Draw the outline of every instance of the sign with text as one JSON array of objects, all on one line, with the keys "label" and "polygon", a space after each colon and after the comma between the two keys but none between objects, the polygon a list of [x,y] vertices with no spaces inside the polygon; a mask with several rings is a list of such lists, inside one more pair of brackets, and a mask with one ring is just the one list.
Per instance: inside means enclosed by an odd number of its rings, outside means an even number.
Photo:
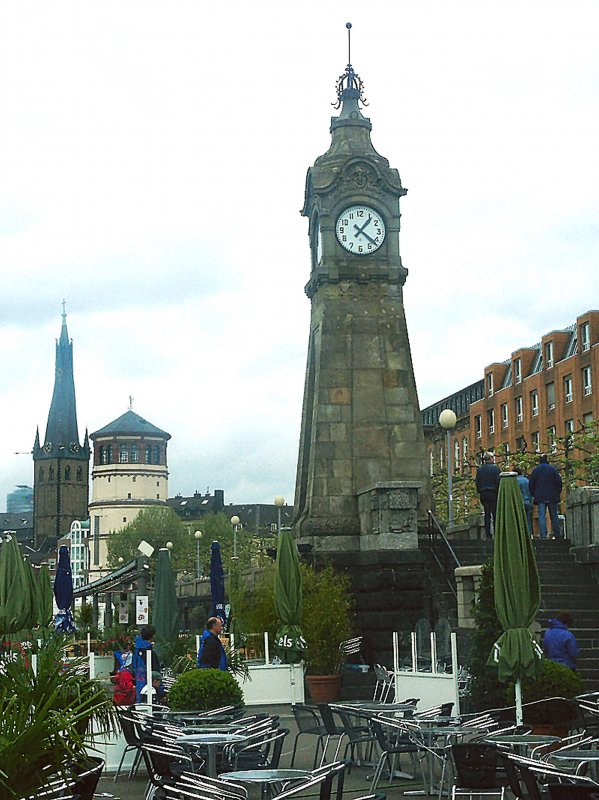
[{"label": "sign with text", "polygon": [[118,608],[118,620],[120,624],[128,624],[129,620],[129,606],[128,601],[124,600],[125,601],[119,601]]},{"label": "sign with text", "polygon": [[149,607],[148,596],[136,596],[136,621],[137,625],[145,625],[149,623]]}]

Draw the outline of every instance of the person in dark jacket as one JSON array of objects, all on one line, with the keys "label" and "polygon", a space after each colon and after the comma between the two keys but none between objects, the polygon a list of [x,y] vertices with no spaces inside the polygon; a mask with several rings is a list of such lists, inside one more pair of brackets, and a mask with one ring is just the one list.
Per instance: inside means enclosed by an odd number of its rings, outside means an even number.
[{"label": "person in dark jacket", "polygon": [[212,617],[207,620],[204,631],[201,638],[198,654],[198,668],[207,668],[227,670],[227,660],[224,648],[219,638],[223,626],[222,621],[219,617]]},{"label": "person in dark jacket", "polygon": [[549,511],[554,538],[563,538],[558,512],[558,505],[562,489],[562,479],[556,468],[548,463],[548,457],[543,453],[540,457],[538,466],[532,471],[529,481],[530,492],[533,497],[534,504],[538,506],[539,529],[541,539],[547,539],[547,531],[546,512]]},{"label": "person in dark jacket", "polygon": [[576,669],[576,660],[579,653],[579,650],[575,636],[569,629],[573,622],[572,616],[567,612],[560,612],[555,619],[549,619],[549,629],[545,632],[543,640],[543,649],[548,658],[557,663],[563,664],[574,670]]},{"label": "person in dark jacket", "polygon": [[484,511],[484,525],[487,538],[491,538],[491,517],[495,526],[495,520],[497,503],[497,499],[500,477],[500,469],[494,464],[494,454],[487,452],[483,458],[483,465],[477,470],[476,477],[476,486]]},{"label": "person in dark jacket", "polygon": [[153,639],[156,633],[155,628],[149,624],[141,627],[139,635],[136,637],[132,662],[132,667],[136,685],[136,702],[143,702],[144,698],[141,693],[142,688],[145,687],[147,680],[147,651],[151,650],[151,670],[160,672],[161,668],[158,656],[153,649]]}]

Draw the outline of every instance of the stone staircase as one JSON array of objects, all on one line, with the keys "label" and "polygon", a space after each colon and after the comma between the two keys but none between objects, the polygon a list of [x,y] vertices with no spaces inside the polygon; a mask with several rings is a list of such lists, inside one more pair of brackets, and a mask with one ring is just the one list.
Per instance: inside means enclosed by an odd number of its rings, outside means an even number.
[{"label": "stone staircase", "polygon": [[[571,612],[574,622],[571,629],[577,639],[580,650],[578,669],[585,683],[585,691],[599,691],[599,587],[587,567],[578,563],[570,552],[571,543],[567,540],[551,540],[541,541],[535,538],[534,545],[542,590],[541,606],[536,620],[543,632],[547,627],[548,620],[561,610]],[[462,565],[466,566],[485,563],[492,557],[492,542],[469,540],[454,540],[451,544]]]}]

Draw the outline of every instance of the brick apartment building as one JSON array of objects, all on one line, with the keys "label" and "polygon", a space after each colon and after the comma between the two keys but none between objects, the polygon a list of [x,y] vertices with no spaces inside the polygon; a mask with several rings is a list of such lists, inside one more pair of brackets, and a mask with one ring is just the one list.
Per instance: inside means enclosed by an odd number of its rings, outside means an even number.
[{"label": "brick apartment building", "polygon": [[546,333],[535,346],[518,348],[505,362],[490,364],[484,369],[484,380],[463,389],[423,410],[422,414],[431,462],[443,466],[446,458],[445,432],[437,424],[441,409],[450,408],[455,411],[458,421],[451,435],[452,454],[456,472],[471,469],[485,450],[496,450],[501,446],[508,451],[551,452],[557,439],[583,429],[599,418],[599,311],[588,311],[577,318],[575,323],[567,328]]}]

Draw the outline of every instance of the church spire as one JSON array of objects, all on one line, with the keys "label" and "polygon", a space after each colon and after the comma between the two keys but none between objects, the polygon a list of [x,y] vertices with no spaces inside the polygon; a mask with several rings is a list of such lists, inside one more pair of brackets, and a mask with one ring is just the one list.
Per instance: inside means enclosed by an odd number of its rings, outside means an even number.
[{"label": "church spire", "polygon": [[62,320],[60,337],[56,344],[55,379],[53,395],[47,423],[45,439],[42,450],[48,458],[54,458],[68,454],[76,458],[79,453],[81,457],[86,458],[79,443],[73,370],[73,344],[69,339],[66,318],[65,301],[63,301]]}]

